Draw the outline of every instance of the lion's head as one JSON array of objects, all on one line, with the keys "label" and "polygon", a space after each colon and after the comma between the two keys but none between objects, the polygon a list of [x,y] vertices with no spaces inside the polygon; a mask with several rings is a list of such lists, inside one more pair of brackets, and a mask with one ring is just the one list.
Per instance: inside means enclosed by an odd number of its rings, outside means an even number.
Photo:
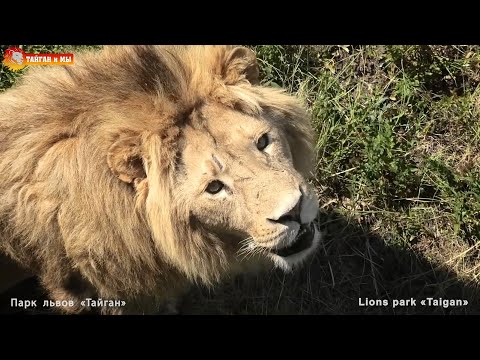
[{"label": "lion's head", "polygon": [[306,112],[296,99],[281,90],[259,85],[259,70],[255,54],[247,48],[227,46],[112,46],[98,52],[79,54],[73,67],[39,67],[29,70],[17,86],[0,96],[0,223],[8,224],[0,235],[0,248],[19,261],[35,269],[54,297],[65,292],[73,296],[65,287],[73,277],[103,297],[128,298],[166,294],[185,279],[214,285],[226,274],[252,268],[252,262],[273,265],[289,271],[312,253],[319,242],[320,233],[314,222],[318,210],[317,197],[307,180],[314,170],[313,132]]},{"label": "lion's head", "polygon": [[12,61],[19,65],[21,65],[22,64],[24,59],[23,58],[23,54],[20,52],[14,51],[11,57]]},{"label": "lion's head", "polygon": [[207,281],[246,258],[263,259],[285,270],[289,270],[307,258],[319,243],[320,233],[314,221],[318,210],[318,201],[312,187],[307,181],[313,170],[312,130],[305,112],[296,99],[279,90],[258,86],[258,67],[254,53],[243,47],[195,47],[187,49],[170,49],[162,54],[162,66],[165,70],[162,80],[169,79],[168,90],[162,89],[168,101],[151,105],[148,117],[143,113],[142,123],[148,123],[155,112],[155,107],[160,107],[164,121],[147,130],[143,128],[115,134],[115,141],[109,149],[108,162],[111,170],[120,180],[132,184],[137,194],[137,206],[144,211],[159,251],[174,265],[192,278],[199,277]]}]

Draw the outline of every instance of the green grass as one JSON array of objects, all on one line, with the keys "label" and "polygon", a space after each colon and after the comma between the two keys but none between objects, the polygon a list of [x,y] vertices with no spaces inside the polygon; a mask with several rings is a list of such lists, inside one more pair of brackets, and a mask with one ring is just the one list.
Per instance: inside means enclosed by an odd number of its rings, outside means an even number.
[{"label": "green grass", "polygon": [[[480,281],[480,89],[480,46],[254,46],[260,61],[263,84],[283,87],[300,96],[308,107],[318,139],[316,147],[318,156],[317,171],[314,181],[321,199],[321,223],[326,235],[319,252],[302,271],[287,275],[276,271],[255,277],[240,277],[215,290],[196,289],[185,306],[187,313],[256,314],[325,314],[480,313],[478,285]],[[435,297],[470,300],[469,306],[446,308],[436,306],[396,307],[358,307],[358,297],[374,299],[399,299]],[[18,76],[1,67],[0,88],[8,88]],[[32,47],[36,50],[61,49],[49,47]]]}]

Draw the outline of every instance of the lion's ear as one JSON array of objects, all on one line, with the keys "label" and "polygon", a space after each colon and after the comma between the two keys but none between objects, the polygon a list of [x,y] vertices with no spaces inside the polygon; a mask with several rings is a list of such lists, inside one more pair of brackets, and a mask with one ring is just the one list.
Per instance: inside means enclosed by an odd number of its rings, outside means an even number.
[{"label": "lion's ear", "polygon": [[137,179],[142,179],[146,177],[143,162],[139,138],[135,137],[128,137],[126,138],[122,138],[116,141],[109,149],[107,156],[108,165],[113,174],[119,178],[120,180],[128,183],[132,183]]},{"label": "lion's ear", "polygon": [[259,84],[259,67],[255,53],[251,50],[245,47],[236,47],[227,53],[223,69],[223,77],[226,84],[231,85],[246,80],[253,85]]}]

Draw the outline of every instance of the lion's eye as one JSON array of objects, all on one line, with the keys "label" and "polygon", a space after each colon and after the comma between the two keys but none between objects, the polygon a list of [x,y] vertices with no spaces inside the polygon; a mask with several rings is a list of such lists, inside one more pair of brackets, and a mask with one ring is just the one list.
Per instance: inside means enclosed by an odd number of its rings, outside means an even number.
[{"label": "lion's eye", "polygon": [[256,145],[258,150],[263,151],[269,144],[269,139],[268,134],[265,133],[259,138]]},{"label": "lion's eye", "polygon": [[206,191],[211,194],[215,194],[219,192],[223,189],[224,185],[221,181],[217,180],[210,182],[206,188]]}]

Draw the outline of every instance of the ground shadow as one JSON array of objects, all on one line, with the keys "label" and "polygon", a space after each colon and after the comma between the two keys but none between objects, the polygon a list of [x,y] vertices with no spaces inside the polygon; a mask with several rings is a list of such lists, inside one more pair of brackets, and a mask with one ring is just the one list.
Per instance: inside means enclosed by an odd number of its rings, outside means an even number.
[{"label": "ground shadow", "polygon": [[[441,314],[480,314],[480,292],[476,284],[461,281],[451,272],[430,262],[419,253],[386,245],[386,241],[373,234],[368,227],[353,222],[335,212],[325,212],[320,216],[324,238],[317,254],[299,271],[292,274],[285,274],[280,271],[273,271],[259,275],[238,277],[213,290],[195,287],[186,298],[181,308],[181,314]],[[49,309],[22,310],[10,308],[10,298],[38,299],[37,304],[47,298],[34,278],[30,278],[0,295],[0,313],[45,314],[54,313]],[[458,300],[467,301],[468,305],[445,306],[441,300]],[[400,300],[415,299],[415,305],[410,303],[403,306]],[[369,301],[386,300],[380,305],[368,305]],[[394,301],[398,301],[394,308]]]},{"label": "ground shadow", "polygon": [[[432,263],[418,252],[385,245],[386,241],[372,233],[368,226],[354,222],[335,212],[323,212],[320,217],[325,236],[317,254],[302,270],[294,274],[286,275],[279,271],[273,271],[267,274],[233,279],[222,287],[213,291],[205,289],[195,289],[187,300],[183,312],[189,314],[444,314],[480,314],[480,290],[477,284],[464,282],[447,269]],[[444,306],[441,300],[466,300],[469,305],[455,306]],[[362,306],[368,300],[386,300],[387,305]],[[415,305],[402,306],[400,300],[415,299]],[[399,301],[394,309],[393,305],[395,300]],[[425,306],[420,302],[425,299]]]}]

